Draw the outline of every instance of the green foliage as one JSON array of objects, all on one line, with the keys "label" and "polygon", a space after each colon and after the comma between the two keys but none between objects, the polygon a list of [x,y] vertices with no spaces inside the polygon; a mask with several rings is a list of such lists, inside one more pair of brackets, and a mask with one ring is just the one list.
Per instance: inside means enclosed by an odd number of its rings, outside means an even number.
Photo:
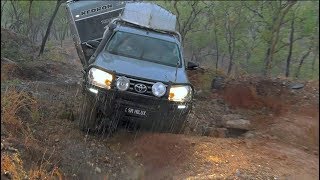
[{"label": "green foliage", "polygon": [[[199,52],[198,59],[205,64],[210,60],[213,68],[216,60],[215,55],[219,49],[220,62],[224,55],[224,71],[230,57],[228,49],[230,44],[235,43],[234,50],[234,64],[238,67],[247,71],[248,73],[261,74],[264,68],[267,51],[270,46],[270,41],[275,38],[274,27],[275,21],[281,12],[288,5],[286,1],[235,1],[231,2],[225,1],[199,1],[197,8],[206,7],[211,7],[198,14],[195,21],[186,35],[184,43],[186,48],[185,52],[190,52],[195,50]],[[316,34],[318,32],[317,17],[318,19],[319,3],[312,1],[300,1],[293,5],[285,16],[281,24],[279,32],[279,39],[276,45],[272,65],[272,74],[275,76],[284,75],[286,66],[286,60],[288,55],[290,27],[291,19],[295,17],[295,22],[294,26],[295,30],[294,36],[293,53],[290,66],[291,70],[291,76],[293,76],[301,59],[302,53],[306,51],[311,47],[313,48],[312,54],[306,58],[302,66],[301,73],[301,78],[317,78],[319,69],[316,65],[319,63],[318,54],[316,50],[318,42]],[[174,2],[170,1],[155,1],[159,4],[177,14],[177,10],[179,11],[178,24],[183,24],[188,20],[189,16],[194,9],[192,7],[192,1],[183,1],[178,3],[177,9],[174,8]],[[314,58],[315,59],[314,72],[311,71]],[[206,53],[200,52],[211,52],[211,56],[206,56]],[[179,27],[180,33],[183,28]]]},{"label": "green foliage", "polygon": [[[32,41],[36,42],[40,41],[46,29],[49,20],[55,7],[56,1],[33,1],[30,8],[30,1],[10,1],[8,0],[4,7],[3,13],[1,19],[2,17],[1,25],[2,27],[11,29],[18,33],[22,34],[29,37]],[[64,13],[62,10],[60,18],[64,17]],[[29,12],[29,7],[30,9],[30,15]]]},{"label": "green foliage", "polygon": [[[177,16],[177,29],[182,35],[185,48],[185,54],[190,57],[192,52],[196,52],[196,59],[204,64],[211,64],[210,67],[215,67],[216,61],[216,54],[219,53],[219,68],[226,71],[231,55],[229,49],[230,45],[233,53],[235,69],[243,69],[248,73],[261,74],[265,66],[265,61],[271,41],[276,37],[275,26],[276,22],[280,21],[279,16],[288,4],[289,1],[203,1],[167,1],[151,1],[169,10]],[[271,68],[274,76],[283,75],[286,69],[286,61],[289,51],[288,49],[289,37],[291,30],[291,19],[294,18],[294,39],[292,57],[290,66],[291,70],[291,76],[293,76],[300,62],[301,56],[311,48],[311,54],[305,59],[300,72],[300,78],[318,78],[319,74],[319,35],[318,37],[319,29],[319,3],[316,1],[298,1],[292,6],[284,17],[279,30],[279,39],[276,44]],[[29,15],[30,1],[7,1],[5,4],[2,0],[3,10],[1,25],[3,27],[9,28],[28,37],[34,42],[38,42],[42,39],[49,20],[55,7],[56,1],[32,1],[31,12]],[[69,30],[68,21],[64,5],[62,5],[55,19],[51,32],[50,38],[61,42],[70,35]],[[1,44],[1,56],[24,59],[29,59],[13,48],[7,48]],[[59,54],[49,54],[59,60]],[[15,47],[20,43],[16,42],[9,45]],[[50,44],[46,47],[51,50]]]}]

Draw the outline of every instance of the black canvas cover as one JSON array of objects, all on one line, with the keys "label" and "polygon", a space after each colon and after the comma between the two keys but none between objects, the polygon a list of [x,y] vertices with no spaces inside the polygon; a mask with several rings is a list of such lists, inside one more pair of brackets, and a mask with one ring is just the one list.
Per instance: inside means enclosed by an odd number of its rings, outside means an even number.
[{"label": "black canvas cover", "polygon": [[98,1],[86,0],[72,0],[67,2],[67,10],[69,17],[69,22],[71,30],[72,35],[75,43],[78,54],[83,65],[85,66],[93,52],[93,50],[88,48],[85,43],[90,40],[99,40],[102,38],[105,28],[111,20],[119,16],[125,6],[126,1],[118,1],[102,0]]}]

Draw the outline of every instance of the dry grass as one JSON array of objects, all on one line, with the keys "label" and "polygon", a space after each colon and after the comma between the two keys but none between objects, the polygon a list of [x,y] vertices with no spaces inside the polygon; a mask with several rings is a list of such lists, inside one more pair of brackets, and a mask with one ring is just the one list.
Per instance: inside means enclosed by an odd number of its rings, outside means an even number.
[{"label": "dry grass", "polygon": [[1,97],[1,121],[5,126],[9,136],[12,137],[19,137],[30,138],[32,135],[27,123],[24,123],[20,118],[35,120],[39,117],[38,105],[36,99],[29,95],[25,92],[19,92],[13,88],[8,88]]},{"label": "dry grass", "polygon": [[23,169],[23,165],[21,160],[18,154],[13,154],[11,155],[7,154],[3,154],[5,155],[1,155],[1,169],[2,173],[6,173],[11,175],[8,175],[13,179],[22,179],[26,177],[26,173]]},{"label": "dry grass", "polygon": [[52,163],[50,162],[54,151],[46,159],[46,151],[44,151],[38,143],[40,142],[34,138],[30,124],[37,123],[37,121],[40,117],[39,107],[36,99],[27,93],[22,91],[18,91],[14,88],[9,88],[1,95],[1,122],[4,126],[6,131],[7,138],[15,141],[21,143],[26,150],[24,155],[31,156],[27,159],[39,159],[39,151],[44,153],[41,162],[35,163],[30,163],[34,165],[30,169],[25,171],[23,165],[23,161],[20,157],[19,153],[11,153],[7,152],[1,153],[1,170],[2,174],[7,172],[12,179],[24,179],[26,176],[29,179],[62,179],[62,174],[56,166],[50,170]]},{"label": "dry grass", "polygon": [[18,153],[11,154],[7,153],[1,155],[1,168],[2,174],[7,174],[6,176],[10,177],[12,179],[26,179],[26,178],[31,180],[48,179],[59,179],[59,180],[63,179],[63,175],[57,167],[54,167],[49,173],[46,169],[49,163],[45,161],[41,162],[40,166],[35,166],[28,171],[28,173],[24,170],[23,166],[23,162]]},{"label": "dry grass", "polygon": [[21,73],[21,69],[17,64],[11,63],[2,63],[1,61],[1,80],[2,82],[5,81],[11,80],[20,75]]},{"label": "dry grass", "polygon": [[59,169],[57,167],[53,168],[53,170],[52,171],[48,173],[43,167],[43,165],[42,165],[35,167],[36,168],[30,170],[28,175],[29,179],[33,180],[42,179],[57,179],[62,180],[63,178],[63,176]]}]

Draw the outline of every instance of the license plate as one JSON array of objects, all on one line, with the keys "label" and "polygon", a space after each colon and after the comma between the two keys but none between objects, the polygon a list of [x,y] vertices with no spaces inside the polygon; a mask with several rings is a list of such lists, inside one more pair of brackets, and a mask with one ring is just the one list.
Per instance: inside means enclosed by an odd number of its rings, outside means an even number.
[{"label": "license plate", "polygon": [[137,109],[133,108],[126,107],[125,110],[125,112],[130,114],[142,116],[147,116],[147,112],[144,110]]}]

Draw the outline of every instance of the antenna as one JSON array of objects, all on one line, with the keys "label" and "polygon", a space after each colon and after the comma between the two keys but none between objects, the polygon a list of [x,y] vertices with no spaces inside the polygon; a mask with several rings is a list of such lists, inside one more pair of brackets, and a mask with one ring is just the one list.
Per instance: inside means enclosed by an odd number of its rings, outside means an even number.
[{"label": "antenna", "polygon": [[176,65],[175,79],[175,84],[176,82],[177,78],[177,74],[179,63],[180,65],[179,60]]}]

